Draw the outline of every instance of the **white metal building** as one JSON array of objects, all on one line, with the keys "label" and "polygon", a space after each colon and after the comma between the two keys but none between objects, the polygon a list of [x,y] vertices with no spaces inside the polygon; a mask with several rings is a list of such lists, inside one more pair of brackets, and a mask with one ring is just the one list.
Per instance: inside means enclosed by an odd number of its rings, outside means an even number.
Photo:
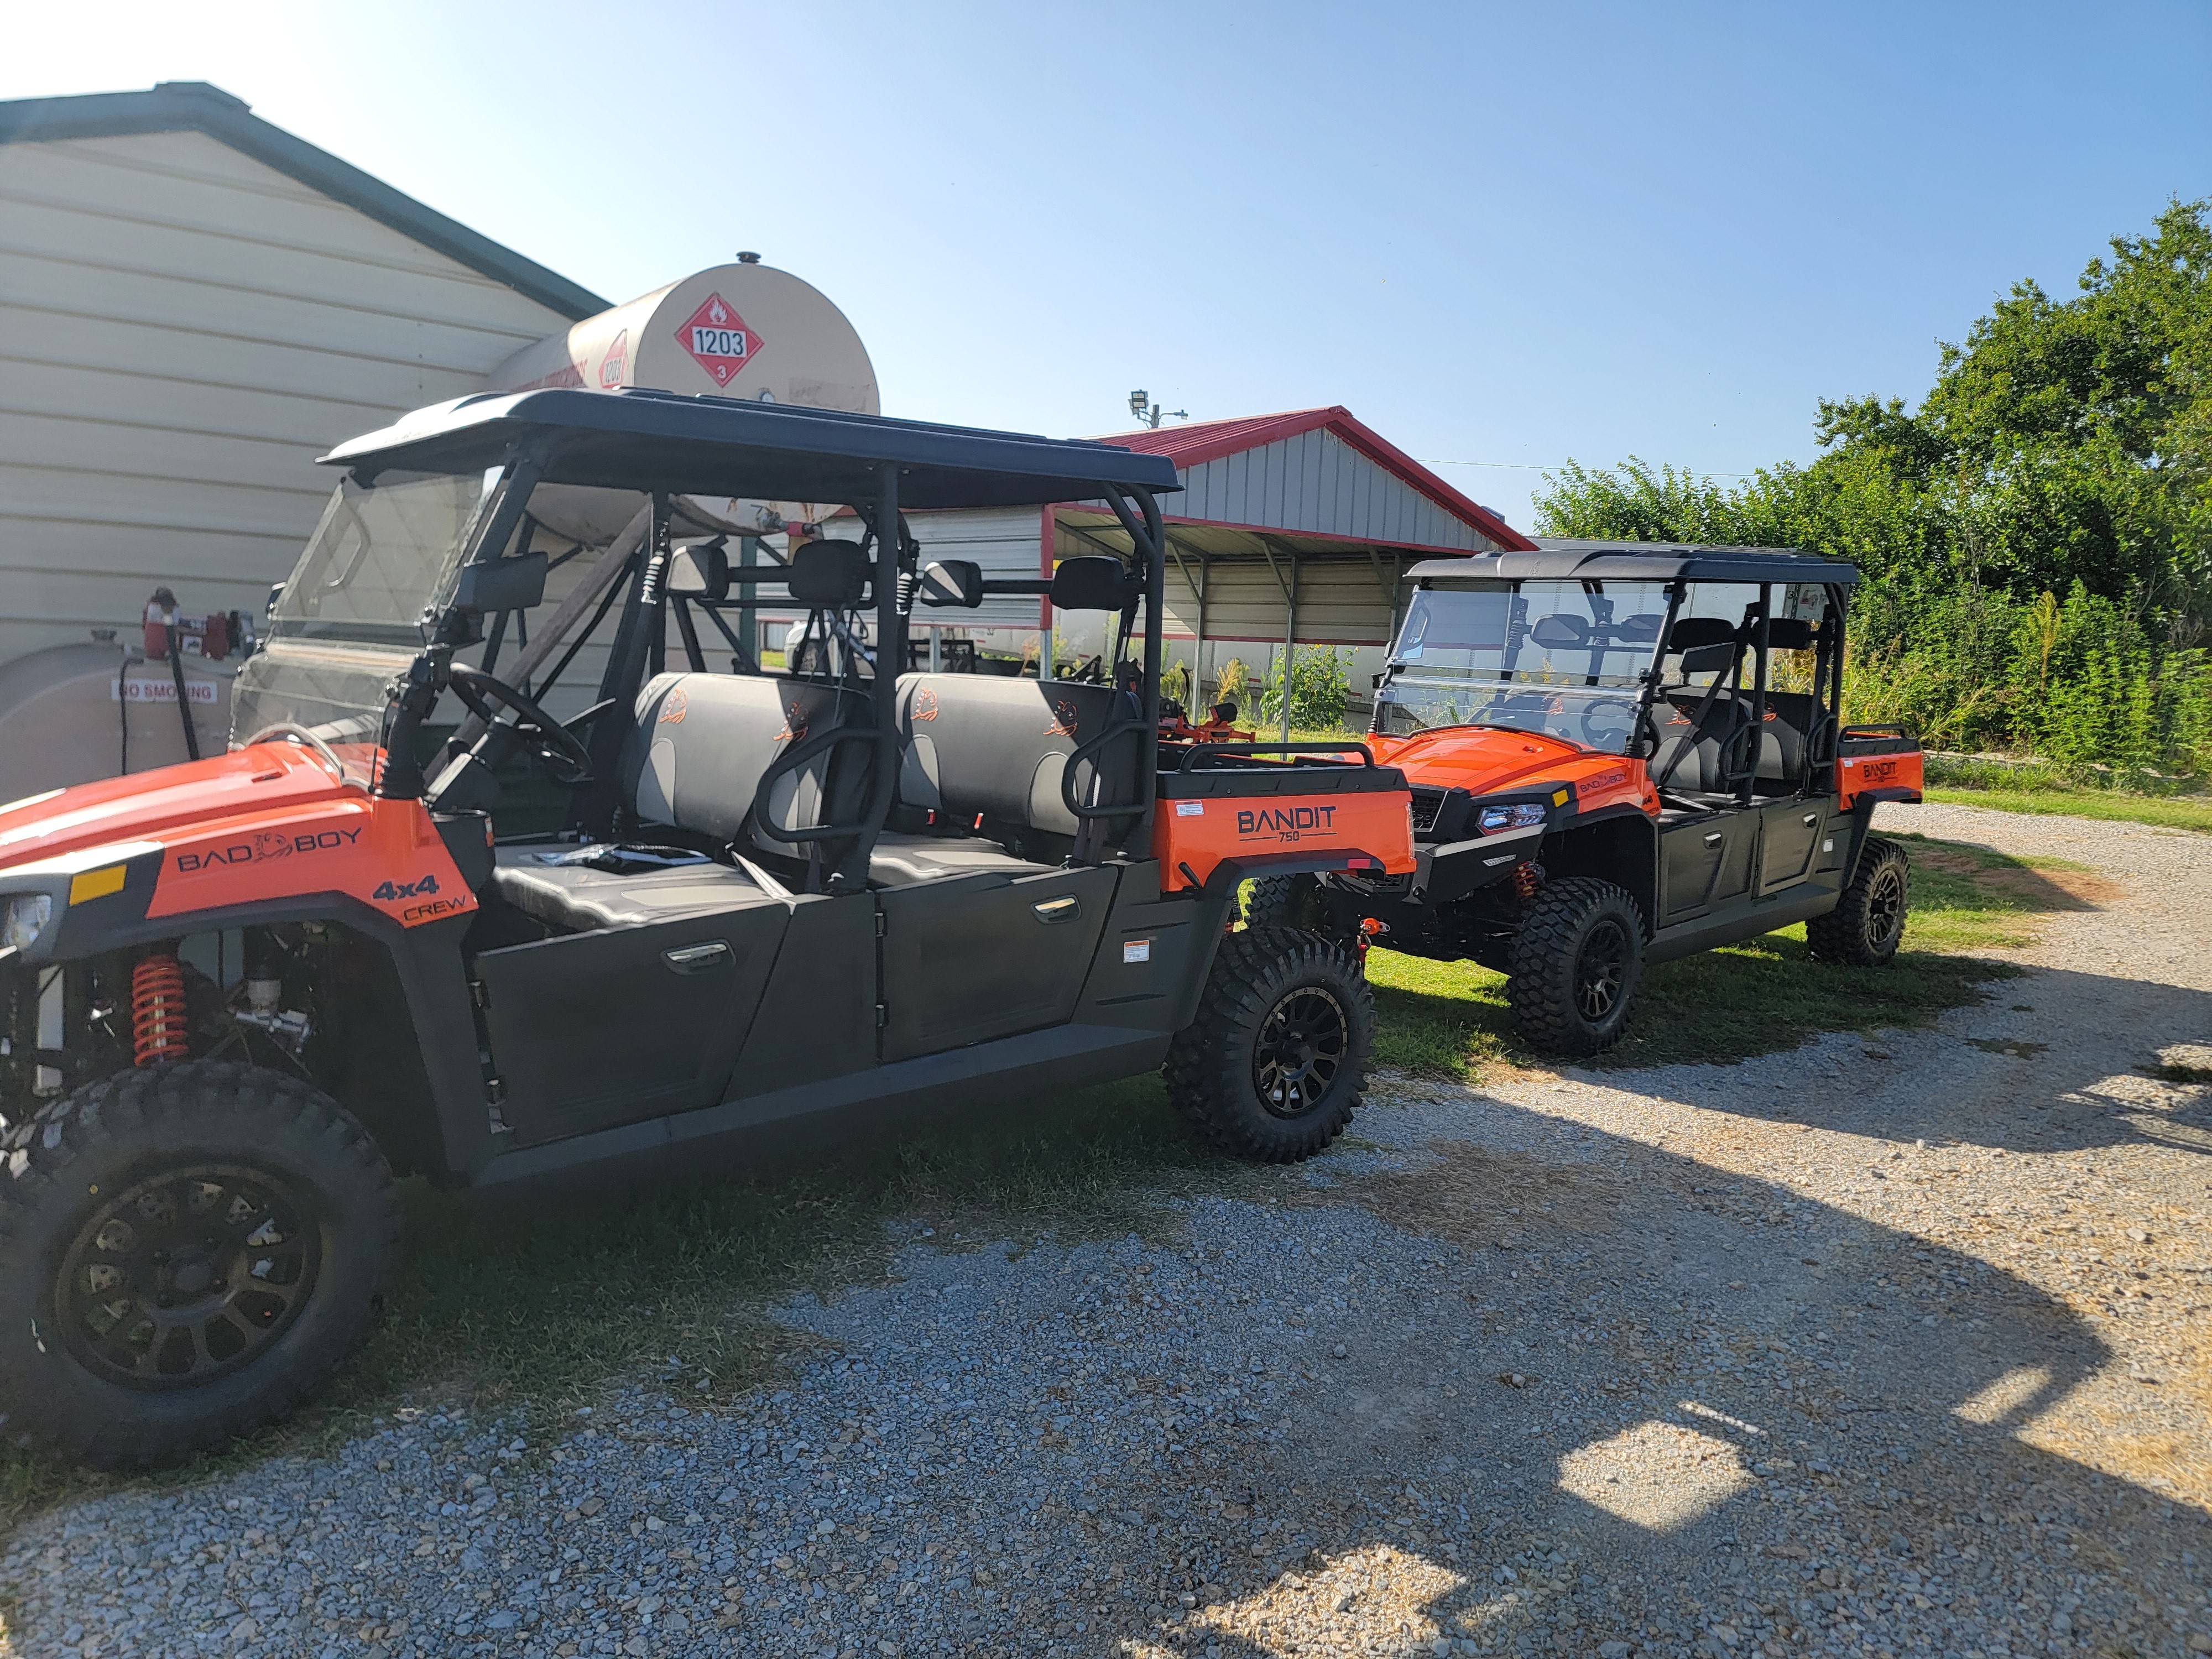
[{"label": "white metal building", "polygon": [[270,583],[283,579],[317,521],[330,482],[310,463],[331,445],[407,410],[481,389],[489,370],[520,348],[606,307],[606,301],[252,115],[240,100],[204,83],[167,83],[143,92],[0,103],[0,665],[39,647],[84,641],[95,626],[133,631],[153,588],[170,586],[185,611],[260,611]]}]

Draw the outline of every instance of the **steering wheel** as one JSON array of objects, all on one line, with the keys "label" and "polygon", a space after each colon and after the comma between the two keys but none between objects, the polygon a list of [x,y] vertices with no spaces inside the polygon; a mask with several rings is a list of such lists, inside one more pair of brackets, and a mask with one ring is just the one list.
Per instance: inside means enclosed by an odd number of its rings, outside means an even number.
[{"label": "steering wheel", "polygon": [[[1620,698],[1594,699],[1583,708],[1579,718],[1583,740],[1592,747],[1603,748],[1626,738],[1634,728],[1638,706],[1633,701]],[[1599,710],[1606,708],[1620,709],[1626,715],[1626,724],[1617,729],[1598,726],[1595,719]]]},{"label": "steering wheel", "polygon": [[[467,665],[455,664],[450,668],[449,684],[455,696],[488,729],[474,747],[477,753],[496,734],[508,732],[529,742],[534,752],[556,769],[556,781],[568,786],[586,781],[591,775],[591,757],[573,731],[551,718],[532,698],[498,678]],[[495,703],[514,712],[514,724],[503,726],[497,722]]]}]

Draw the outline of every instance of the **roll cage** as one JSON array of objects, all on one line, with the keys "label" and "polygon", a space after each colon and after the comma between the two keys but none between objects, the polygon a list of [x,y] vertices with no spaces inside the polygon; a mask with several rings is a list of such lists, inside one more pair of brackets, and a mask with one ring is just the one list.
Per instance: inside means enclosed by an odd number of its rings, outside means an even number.
[{"label": "roll cage", "polygon": [[[1540,538],[1534,550],[1418,562],[1407,573],[1421,588],[1465,583],[1580,582],[1587,592],[1599,596],[1606,581],[1664,584],[1668,605],[1651,639],[1651,654],[1639,672],[1628,757],[1653,763],[1666,745],[1655,712],[1666,690],[1663,666],[1668,656],[1680,657],[1682,675],[1711,674],[1686,722],[1698,731],[1725,694],[1735,712],[1723,747],[1729,787],[1741,805],[1751,805],[1756,782],[1758,734],[1772,714],[1771,654],[1775,649],[1812,649],[1815,654],[1809,693],[1816,714],[1806,738],[1802,779],[1808,781],[1834,758],[1840,720],[1848,592],[1859,580],[1854,565],[1778,549]],[[1721,620],[1682,615],[1691,587],[1726,585],[1748,591],[1741,619],[1729,628],[1705,627],[1686,639],[1684,625]],[[1790,586],[1820,587],[1824,599],[1818,623],[1775,615],[1776,590]],[[1652,783],[1663,793],[1689,750],[1680,745],[1653,773]],[[1402,665],[1395,643],[1385,687]]]},{"label": "roll cage", "polygon": [[[539,698],[612,617],[614,629],[595,701],[569,727],[590,727],[588,774],[576,780],[568,827],[604,838],[615,816],[621,722],[597,717],[629,704],[663,665],[672,615],[690,668],[707,667],[698,623],[702,616],[730,647],[736,672],[763,672],[722,613],[750,609],[757,587],[781,588],[811,608],[808,637],[824,647],[792,677],[826,678],[867,696],[872,719],[802,738],[777,761],[781,775],[847,744],[874,750],[866,805],[858,821],[805,830],[803,841],[848,846],[830,880],[860,880],[893,806],[897,770],[898,676],[877,666],[906,663],[913,605],[975,605],[987,594],[1039,594],[1119,614],[1114,680],[1139,706],[1085,750],[1136,734],[1140,778],[1156,769],[1165,547],[1157,493],[1180,489],[1171,462],[1104,444],[951,428],[830,411],[629,389],[611,393],[559,389],[460,399],[339,446],[322,460],[367,484],[383,474],[498,474],[441,601],[423,619],[428,643],[392,684],[376,794],[474,805],[447,763],[488,723],[471,715],[439,759],[425,763],[423,729],[454,679],[456,653],[483,644],[483,674],[494,673],[518,619],[542,602],[547,572],[586,550],[540,550],[532,500],[550,485],[642,495],[635,516],[507,671]],[[908,509],[1053,503],[1102,500],[1130,536],[1134,558],[1114,580],[1062,571],[1076,589],[1060,598],[1053,577],[986,580],[972,567],[922,569]],[[851,586],[835,594],[811,592],[793,563],[753,562],[764,550],[749,537],[733,568],[724,535],[701,532],[686,501],[841,503],[858,519],[863,536],[848,558]],[[1067,803],[1077,816],[1140,832],[1153,815],[1152,790],[1121,805]],[[1142,614],[1142,659],[1127,658]]]}]

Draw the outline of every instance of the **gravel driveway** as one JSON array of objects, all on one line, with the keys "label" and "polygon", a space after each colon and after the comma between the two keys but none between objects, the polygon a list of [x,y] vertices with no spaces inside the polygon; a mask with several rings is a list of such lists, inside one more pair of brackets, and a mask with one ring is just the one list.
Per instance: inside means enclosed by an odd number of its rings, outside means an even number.
[{"label": "gravel driveway", "polygon": [[2057,915],[1988,1002],[1921,1032],[1832,1038],[1741,1066],[1495,1076],[1482,1091],[1387,1079],[1346,1144],[1247,1201],[1194,1203],[1174,1244],[909,1238],[891,1280],[788,1310],[806,1346],[787,1388],[714,1404],[641,1385],[534,1435],[509,1422],[405,1413],[326,1460],[283,1458],[181,1492],[119,1493],[46,1515],[20,1530],[0,1568],[12,1653],[106,1655],[1285,1654],[2172,1654],[2212,1652],[2211,1087],[2157,1080],[2140,1066],[2212,1066],[2212,838],[2128,825],[1929,807],[1882,810],[1895,827],[2088,864],[2118,884]]}]

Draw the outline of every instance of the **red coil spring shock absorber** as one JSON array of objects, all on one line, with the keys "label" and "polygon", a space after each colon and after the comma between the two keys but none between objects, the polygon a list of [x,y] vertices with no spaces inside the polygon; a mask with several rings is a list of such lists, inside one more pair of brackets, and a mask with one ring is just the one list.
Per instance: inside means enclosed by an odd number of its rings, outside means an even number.
[{"label": "red coil spring shock absorber", "polygon": [[159,953],[144,957],[133,969],[131,988],[131,1025],[135,1065],[142,1066],[189,1058],[189,1046],[184,980],[179,964],[173,954]]}]

